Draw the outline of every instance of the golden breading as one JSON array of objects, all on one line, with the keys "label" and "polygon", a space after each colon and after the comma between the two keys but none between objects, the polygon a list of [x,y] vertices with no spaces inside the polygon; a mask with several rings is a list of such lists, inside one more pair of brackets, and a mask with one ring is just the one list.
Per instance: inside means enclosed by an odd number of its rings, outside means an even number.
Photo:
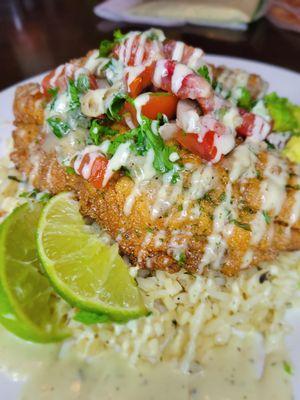
[{"label": "golden breading", "polygon": [[[80,202],[82,214],[95,220],[118,241],[121,252],[127,255],[133,263],[138,262],[140,267],[175,271],[183,266],[191,272],[199,271],[199,265],[204,253],[209,235],[212,233],[214,209],[219,205],[229,179],[227,166],[231,161],[231,154],[222,162],[214,166],[219,184],[206,196],[191,203],[184,218],[180,217],[180,209],[183,199],[179,198],[166,214],[153,219],[150,211],[154,201],[152,193],[156,194],[156,182],[149,182],[149,186],[136,200],[129,215],[124,215],[124,204],[134,185],[131,179],[118,173],[102,191],[96,189],[80,176],[67,174],[65,168],[59,164],[54,153],[48,154],[42,148],[43,136],[40,131],[43,120],[43,101],[38,92],[39,85],[30,84],[20,87],[17,91],[14,106],[17,128],[14,133],[14,151],[11,156],[18,169],[30,177],[34,186],[40,190],[47,190],[54,194],[68,190],[73,191]],[[251,232],[239,224],[233,225],[231,234],[227,240],[227,249],[221,270],[228,275],[236,275],[242,266],[244,258],[250,248],[253,253],[252,266],[263,261],[273,259],[279,251],[300,249],[300,223],[299,219],[292,227],[287,228],[296,191],[292,188],[295,177],[291,172],[284,206],[265,234],[257,244],[251,245]],[[261,180],[267,161],[267,152],[261,152],[258,156],[257,177],[246,180],[243,184],[234,183],[232,187],[232,198],[236,206],[239,221],[246,225],[251,223],[261,206],[262,197],[259,193]],[[174,239],[175,231],[177,243],[186,242],[184,263],[176,261],[170,251],[171,244]],[[199,166],[201,162],[199,158],[186,151],[182,150],[180,155],[183,161]],[[201,214],[195,218],[191,211],[195,204],[201,208]],[[184,179],[184,185],[190,185],[190,174],[187,170]],[[163,240],[157,244],[159,232],[163,232]],[[289,163],[289,170],[293,171],[293,164]],[[289,228],[289,236],[285,233]]]}]

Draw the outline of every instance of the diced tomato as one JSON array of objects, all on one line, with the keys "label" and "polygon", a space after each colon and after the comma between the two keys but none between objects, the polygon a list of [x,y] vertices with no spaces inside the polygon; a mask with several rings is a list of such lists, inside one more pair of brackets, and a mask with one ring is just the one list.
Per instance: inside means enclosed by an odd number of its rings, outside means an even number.
[{"label": "diced tomato", "polygon": [[236,129],[237,133],[242,136],[250,136],[252,135],[252,131],[254,124],[255,118],[255,114],[242,111],[242,112],[239,113],[242,115],[242,124],[238,127]]},{"label": "diced tomato", "polygon": [[207,161],[211,161],[215,158],[217,153],[217,149],[214,145],[215,132],[209,130],[205,135],[201,143],[198,140],[198,134],[190,133],[185,134],[183,131],[179,131],[176,135],[176,140],[184,147],[193,153],[199,156]]},{"label": "diced tomato", "polygon": [[134,79],[130,84],[128,88],[129,93],[131,97],[135,98],[136,97],[147,87],[151,84],[153,69],[154,67],[152,65],[145,67],[145,68],[141,73],[141,74]]},{"label": "diced tomato", "polygon": [[105,157],[100,155],[95,158],[91,165],[90,166],[91,162],[90,154],[86,153],[88,154],[85,154],[81,162],[78,172],[81,175],[83,175],[83,168],[87,166],[90,170],[90,175],[88,179],[88,181],[96,188],[101,190],[102,186],[104,178],[108,163],[108,159]]},{"label": "diced tomato", "polygon": [[90,89],[93,90],[97,89],[98,87],[97,81],[95,76],[91,74],[90,76],[89,74],[89,77]]},{"label": "diced tomato", "polygon": [[[146,104],[142,106],[141,111],[142,115],[146,116],[148,118],[153,120],[157,119],[157,115],[160,113],[165,114],[169,119],[173,119],[176,115],[176,111],[178,100],[176,96],[170,93],[166,92],[154,92],[149,94],[149,100]],[[133,104],[126,102],[125,104],[124,111],[130,113],[132,117],[134,123],[137,123],[136,116],[136,110]]]},{"label": "diced tomato", "polygon": [[[62,68],[59,74],[57,74],[57,69],[53,70],[49,74],[45,76],[41,84],[43,94],[47,96],[49,95],[48,90],[49,92],[49,89],[57,88],[61,90],[64,90],[67,86],[67,84],[65,76],[65,68]],[[54,82],[50,81],[55,77],[56,73],[57,75]]]}]

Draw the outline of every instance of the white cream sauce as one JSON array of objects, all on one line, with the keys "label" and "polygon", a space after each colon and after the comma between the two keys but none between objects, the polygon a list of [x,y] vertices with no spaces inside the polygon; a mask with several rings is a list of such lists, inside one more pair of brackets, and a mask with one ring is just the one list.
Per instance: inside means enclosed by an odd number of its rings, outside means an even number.
[{"label": "white cream sauce", "polygon": [[[37,345],[21,341],[1,330],[0,337],[0,354],[1,370],[10,375],[16,380],[24,380],[25,384],[21,395],[21,400],[55,400],[59,399],[70,400],[133,400],[137,399],[150,400],[203,400],[207,399],[214,400],[226,399],[231,400],[256,400],[260,399],[269,400],[288,400],[292,398],[289,376],[284,370],[283,365],[288,359],[282,347],[265,357],[264,352],[257,334],[250,334],[243,337],[234,337],[227,346],[218,346],[208,352],[201,363],[192,366],[191,373],[185,374],[174,368],[173,364],[161,363],[154,365],[140,363],[137,367],[130,366],[127,361],[114,354],[107,352],[93,359],[87,360],[80,359],[68,351],[60,352],[59,345]],[[197,330],[195,326],[195,335]]]}]

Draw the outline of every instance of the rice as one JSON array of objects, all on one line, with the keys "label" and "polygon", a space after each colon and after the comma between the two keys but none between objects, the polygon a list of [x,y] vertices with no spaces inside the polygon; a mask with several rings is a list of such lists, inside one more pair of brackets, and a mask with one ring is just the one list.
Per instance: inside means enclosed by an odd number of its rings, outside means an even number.
[{"label": "rice", "polygon": [[[130,267],[130,273],[135,277],[147,307],[151,312],[150,316],[130,321],[125,324],[96,324],[89,327],[73,320],[75,310],[68,308],[65,302],[61,301],[61,311],[66,318],[68,326],[73,332],[73,337],[63,344],[62,353],[66,348],[75,350],[84,357],[94,357],[107,350],[112,350],[122,355],[133,364],[142,361],[154,364],[163,361],[170,361],[184,372],[197,372],[201,363],[213,348],[227,345],[234,336],[244,337],[250,332],[259,333],[264,340],[265,348],[267,353],[275,349],[290,328],[284,323],[285,312],[292,307],[300,307],[300,252],[281,254],[276,261],[248,270],[241,271],[239,277],[229,278],[216,271],[211,271],[201,276],[195,276],[184,270],[172,274],[162,271],[153,271],[150,276],[148,271],[140,270],[136,267]],[[8,179],[8,175],[20,177],[7,156],[0,161],[0,210],[2,218],[25,199],[18,197],[20,193],[31,189],[27,184]],[[111,240],[106,233],[102,233],[103,240],[109,244]],[[99,227],[94,223],[96,233],[100,232]]]},{"label": "rice", "polygon": [[238,278],[229,278],[215,272],[200,276],[194,276],[183,270],[173,274],[157,270],[151,277],[136,277],[140,289],[146,305],[152,313],[150,316],[131,321],[126,324],[108,324],[85,326],[73,320],[70,312],[69,325],[75,333],[71,343],[83,356],[93,356],[107,349],[113,349],[134,364],[141,360],[152,363],[163,361],[172,361],[184,372],[188,372],[203,360],[212,348],[226,345],[233,335],[244,336],[250,332],[258,332],[263,336],[267,353],[273,351],[288,331],[288,327],[283,323],[286,310],[291,307],[300,305],[300,252],[281,254],[277,261],[263,265],[259,269],[255,268],[242,272]]}]

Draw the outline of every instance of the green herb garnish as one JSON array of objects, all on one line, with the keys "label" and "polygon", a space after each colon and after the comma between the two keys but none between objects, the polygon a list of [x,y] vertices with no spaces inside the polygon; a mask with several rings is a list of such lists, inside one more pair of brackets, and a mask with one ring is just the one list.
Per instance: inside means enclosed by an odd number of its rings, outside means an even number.
[{"label": "green herb garnish", "polygon": [[121,116],[119,113],[127,97],[124,93],[117,93],[119,94],[115,95],[110,104],[107,110],[106,114],[109,119],[114,121],[116,120],[117,121],[121,120],[122,117]]},{"label": "green herb garnish", "polygon": [[198,74],[204,78],[211,84],[211,80],[208,67],[206,66],[208,65],[204,65],[200,67],[197,71]]},{"label": "green herb garnish", "polygon": [[112,51],[116,45],[116,44],[120,42],[124,39],[125,35],[123,34],[122,33],[120,29],[117,29],[114,33],[114,40],[104,40],[100,42],[99,49],[99,57],[107,57]]},{"label": "green herb garnish", "polygon": [[68,91],[70,100],[69,103],[69,108],[70,110],[74,110],[80,107],[80,103],[78,90],[76,86],[75,85],[74,81],[70,79],[68,85]]},{"label": "green herb garnish", "polygon": [[87,92],[90,88],[90,82],[88,76],[85,74],[80,74],[77,79],[76,82],[76,86],[77,90],[81,93],[83,93]]},{"label": "green herb garnish", "polygon": [[291,364],[289,362],[285,361],[283,361],[283,368],[286,373],[290,375],[294,374],[293,373],[293,370]]},{"label": "green herb garnish", "polygon": [[245,230],[250,231],[251,231],[251,228],[249,224],[248,223],[244,223],[235,219],[231,219],[230,222],[235,224],[237,226]]},{"label": "green herb garnish", "polygon": [[253,106],[253,100],[251,96],[250,91],[245,87],[241,87],[240,90],[240,95],[237,102],[238,107],[240,107],[249,111]]},{"label": "green herb garnish", "polygon": [[53,132],[57,138],[61,138],[65,136],[69,133],[71,129],[68,123],[57,117],[51,117],[47,119],[47,122]]},{"label": "green herb garnish", "polygon": [[186,263],[186,255],[185,253],[181,253],[179,256],[177,261],[178,261],[179,266],[183,267]]},{"label": "green herb garnish", "polygon": [[75,169],[69,166],[67,166],[66,169],[66,173],[72,175],[76,174],[76,173]]},{"label": "green herb garnish", "polygon": [[271,218],[269,214],[265,211],[263,209],[262,213],[264,217],[266,223],[269,224],[271,223]]},{"label": "green herb garnish", "polygon": [[90,138],[95,145],[99,145],[103,136],[114,136],[118,134],[118,131],[114,130],[107,126],[103,125],[101,125],[99,121],[95,119],[94,121],[93,119],[91,126],[89,130],[89,134]]}]

